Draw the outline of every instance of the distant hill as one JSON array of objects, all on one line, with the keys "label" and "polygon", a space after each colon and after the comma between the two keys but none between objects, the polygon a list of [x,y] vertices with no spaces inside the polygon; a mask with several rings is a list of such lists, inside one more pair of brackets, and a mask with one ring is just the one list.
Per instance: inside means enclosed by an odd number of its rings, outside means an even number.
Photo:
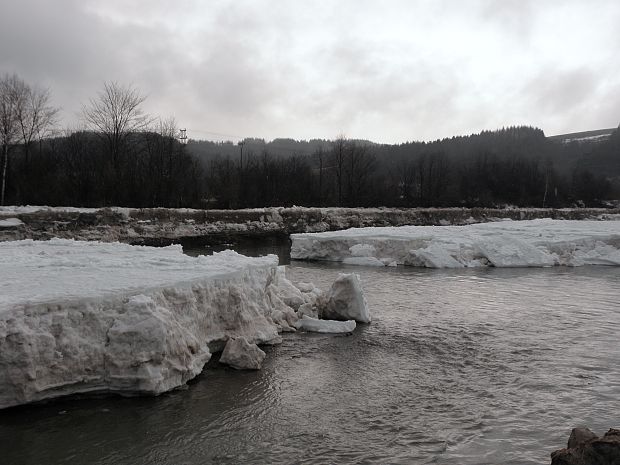
[{"label": "distant hill", "polygon": [[556,141],[566,144],[575,142],[578,143],[595,143],[607,140],[616,129],[617,128],[611,128],[607,129],[604,129],[572,133],[550,136],[548,138],[549,140]]},{"label": "distant hill", "polygon": [[[596,174],[604,176],[617,184],[620,190],[620,130],[616,129],[610,134],[599,142],[587,144],[588,150],[584,150],[584,154],[578,161],[578,167]],[[579,143],[576,145],[583,145]]]},{"label": "distant hill", "polygon": [[[231,141],[219,142],[204,140],[190,140],[187,145],[187,150],[204,164],[208,165],[208,163],[219,158],[230,158],[234,160],[240,159],[242,150],[245,157],[260,157],[266,152],[273,156],[284,158],[295,156],[310,156],[320,150],[329,151],[332,146],[332,141],[323,139],[297,140],[289,138],[277,138],[271,141],[255,138],[245,138],[241,143],[244,149],[241,149],[240,143]],[[351,139],[348,141],[369,146],[376,146],[379,144],[366,140]]]},{"label": "distant hill", "polygon": [[549,136],[547,140],[551,147],[549,157],[554,163],[556,170],[564,175],[572,175],[575,170],[588,171],[596,175],[611,179],[617,178],[620,174],[618,147],[617,141],[620,135],[617,128],[610,128]]},{"label": "distant hill", "polygon": [[319,149],[328,150],[331,146],[331,141],[315,139],[308,141],[298,141],[293,139],[281,138],[268,142],[262,139],[251,138],[247,138],[242,141],[243,149],[238,142],[229,141],[223,142],[218,142],[202,140],[190,140],[187,145],[187,150],[204,164],[208,163],[219,158],[230,158],[234,160],[240,159],[242,149],[244,158],[255,156],[262,156],[263,153],[267,152],[276,157],[289,157],[294,155],[309,156]]},{"label": "distant hill", "polygon": [[[539,128],[519,126],[510,127],[463,136],[456,136],[428,142],[407,142],[399,144],[377,144],[363,140],[350,141],[367,147],[376,161],[373,167],[373,175],[389,180],[395,177],[404,176],[403,171],[409,166],[410,170],[420,169],[426,157],[435,158],[450,167],[445,169],[452,177],[462,175],[467,170],[481,170],[484,164],[494,164],[486,177],[493,177],[500,164],[507,164],[506,171],[515,170],[530,163],[534,166],[546,166],[549,162],[556,173],[570,184],[576,174],[587,172],[618,184],[617,192],[620,196],[620,131],[616,128],[601,129],[548,136]],[[247,164],[252,158],[262,160],[267,153],[269,158],[286,159],[296,156],[306,159],[310,167],[316,171],[318,167],[318,158],[313,155],[319,150],[331,153],[332,141],[323,139],[301,140],[282,138],[266,141],[262,139],[245,138],[242,147],[235,142],[218,142],[190,140],[186,149],[199,160],[209,173],[213,170],[212,164],[228,159],[236,166],[240,165],[243,152],[243,163]],[[453,185],[455,191],[464,187]],[[418,163],[416,168],[411,168],[412,163]]]}]

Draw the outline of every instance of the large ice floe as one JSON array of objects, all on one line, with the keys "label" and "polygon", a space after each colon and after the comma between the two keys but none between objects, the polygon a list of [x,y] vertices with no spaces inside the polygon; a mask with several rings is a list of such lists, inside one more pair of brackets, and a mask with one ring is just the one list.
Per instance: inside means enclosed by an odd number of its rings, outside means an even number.
[{"label": "large ice floe", "polygon": [[541,267],[559,265],[575,266],[588,265],[620,265],[620,221],[579,221],[540,219],[528,221],[505,221],[458,226],[414,226],[358,228],[332,232],[297,234],[292,235],[291,258],[297,259],[337,261],[347,264],[372,266],[405,265],[435,268],[477,267],[482,266],[509,267]]},{"label": "large ice floe", "polygon": [[[259,368],[263,357],[256,345],[281,343],[280,331],[292,331],[303,314],[297,312],[302,306],[307,313],[318,314],[328,297],[311,284],[293,285],[286,277],[275,255],[252,259],[228,250],[209,256],[190,257],[183,254],[180,246],[158,248],[133,246],[117,243],[83,242],[59,239],[42,242],[29,240],[0,243],[0,408],[76,393],[158,394],[182,385],[200,373],[212,354],[230,344],[223,360],[238,368]],[[356,295],[356,305],[363,300],[363,296]],[[341,330],[352,331],[350,324]]]}]

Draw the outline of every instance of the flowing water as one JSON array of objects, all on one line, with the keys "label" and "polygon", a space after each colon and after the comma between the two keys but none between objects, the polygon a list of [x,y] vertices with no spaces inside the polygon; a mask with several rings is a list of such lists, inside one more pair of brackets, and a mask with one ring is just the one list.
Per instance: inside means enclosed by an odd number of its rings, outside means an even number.
[{"label": "flowing water", "polygon": [[186,388],[154,398],[69,399],[0,412],[0,464],[288,464],[549,464],[549,453],[565,444],[572,426],[586,425],[599,433],[620,424],[620,268],[601,267],[534,269],[443,270],[351,267],[293,262],[287,271],[290,280],[312,282],[325,289],[342,270],[360,273],[374,320],[370,325],[360,325],[352,336],[288,334],[282,345],[267,349],[268,356],[261,372],[239,372],[214,363]]}]

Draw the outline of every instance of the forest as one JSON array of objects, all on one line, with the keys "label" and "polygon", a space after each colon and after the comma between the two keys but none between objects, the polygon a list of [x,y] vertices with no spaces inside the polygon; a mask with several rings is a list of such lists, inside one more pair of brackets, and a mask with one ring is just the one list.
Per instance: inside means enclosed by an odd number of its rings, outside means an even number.
[{"label": "forest", "polygon": [[177,125],[172,118],[163,119],[146,114],[141,110],[145,97],[134,88],[107,82],[100,93],[83,106],[81,127],[74,129],[59,129],[57,123],[58,109],[52,106],[50,91],[29,85],[15,75],[0,76],[0,143],[2,147],[2,204],[96,207],[108,206],[151,207],[234,208],[270,206],[423,207],[525,206],[531,207],[603,206],[620,197],[620,130],[610,130],[594,137],[546,137],[542,129],[525,126],[510,127],[428,142],[408,142],[400,144],[378,144],[341,135],[332,140],[299,141],[288,139],[265,140],[249,138],[233,142],[216,142],[180,139]]}]

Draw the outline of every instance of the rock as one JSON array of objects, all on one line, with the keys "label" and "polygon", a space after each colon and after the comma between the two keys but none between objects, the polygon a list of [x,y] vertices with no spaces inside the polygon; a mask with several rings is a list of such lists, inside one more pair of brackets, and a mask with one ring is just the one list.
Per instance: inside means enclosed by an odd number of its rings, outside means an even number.
[{"label": "rock", "polygon": [[601,438],[598,437],[587,428],[575,428],[571,433],[568,444],[569,448],[557,450],[551,453],[551,465],[620,465],[620,430],[616,429],[611,429]]},{"label": "rock", "polygon": [[307,316],[303,316],[296,324],[297,329],[303,331],[323,333],[350,333],[354,331],[356,327],[356,322],[353,320],[344,321],[326,320],[321,320]]},{"label": "rock", "polygon": [[592,439],[597,438],[597,435],[592,432],[589,428],[574,428],[572,431],[568,441],[567,448],[573,448],[578,447],[584,445],[588,441]]},{"label": "rock", "polygon": [[612,439],[620,441],[620,429],[612,428],[610,428],[607,433],[605,433],[604,437],[609,438],[611,441]]},{"label": "rock", "polygon": [[359,275],[355,274],[340,274],[334,282],[322,301],[319,305],[319,318],[345,321],[352,320],[363,323],[369,323],[371,319],[370,313],[362,290]]},{"label": "rock", "polygon": [[220,362],[228,365],[236,369],[252,369],[257,370],[261,368],[262,363],[266,356],[265,352],[260,349],[256,344],[251,344],[243,337],[228,340],[220,359]]}]

